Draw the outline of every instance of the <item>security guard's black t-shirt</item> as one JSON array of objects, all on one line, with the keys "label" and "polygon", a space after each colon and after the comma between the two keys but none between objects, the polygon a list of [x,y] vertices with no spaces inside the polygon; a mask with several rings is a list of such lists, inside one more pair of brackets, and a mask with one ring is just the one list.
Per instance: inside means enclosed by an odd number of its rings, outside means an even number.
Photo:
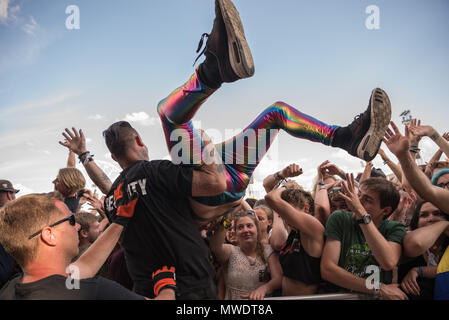
[{"label": "security guard's black t-shirt", "polygon": [[74,279],[69,279],[61,275],[54,275],[29,283],[20,283],[21,274],[7,283],[0,291],[0,300],[144,300],[143,296],[138,295],[115,282],[101,277],[82,279],[77,284]]},{"label": "security guard's black t-shirt", "polygon": [[[176,165],[166,160],[157,160],[153,161],[138,161],[124,170],[113,184],[110,191],[105,200],[105,209],[109,220],[124,226],[121,243],[125,250],[125,257],[129,273],[135,285],[134,291],[148,297],[154,297],[155,288],[151,278],[153,273],[165,268],[175,268],[176,282],[178,294],[185,294],[193,290],[208,287],[213,283],[214,271],[209,258],[209,250],[201,236],[193,219],[188,198],[192,193],[193,170],[192,166]],[[213,295],[205,298],[217,299]]]}]

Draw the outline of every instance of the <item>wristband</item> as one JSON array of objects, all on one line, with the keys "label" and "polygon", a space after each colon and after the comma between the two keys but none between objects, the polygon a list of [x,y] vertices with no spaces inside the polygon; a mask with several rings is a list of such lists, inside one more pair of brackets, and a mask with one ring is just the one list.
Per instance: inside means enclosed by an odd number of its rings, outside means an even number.
[{"label": "wristband", "polygon": [[220,225],[226,230],[227,230],[231,229],[232,225],[232,220],[223,216],[223,217],[220,222]]},{"label": "wristband", "polygon": [[79,155],[79,160],[83,165],[87,165],[90,161],[93,161],[93,156],[95,155],[91,155],[89,151],[87,151]]},{"label": "wristband", "polygon": [[317,184],[320,188],[320,190],[324,189],[328,189],[327,188],[323,181],[318,181],[318,184]]},{"label": "wristband", "polygon": [[283,178],[280,174],[280,172],[276,172],[274,175],[275,179],[278,180],[283,180],[286,178]]},{"label": "wristband", "polygon": [[152,274],[154,292],[155,296],[158,296],[161,290],[170,288],[176,291],[176,281],[175,268],[173,267],[167,268],[169,267],[165,266],[160,269],[156,271]]},{"label": "wristband", "polygon": [[418,153],[422,150],[416,146],[411,146],[409,150],[410,150],[410,152],[414,153]]}]

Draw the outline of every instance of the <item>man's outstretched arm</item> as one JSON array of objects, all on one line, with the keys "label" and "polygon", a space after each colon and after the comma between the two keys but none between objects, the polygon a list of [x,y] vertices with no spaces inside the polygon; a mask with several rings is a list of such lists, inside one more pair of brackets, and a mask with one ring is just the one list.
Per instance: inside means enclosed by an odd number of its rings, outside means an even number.
[{"label": "man's outstretched arm", "polygon": [[[389,128],[386,133],[383,141],[389,149],[398,159],[401,165],[403,172],[413,189],[417,192],[419,196],[428,201],[431,202],[444,212],[449,212],[449,190],[432,185],[430,181],[414,161],[409,151],[409,147],[410,147],[408,139],[402,135],[394,122],[391,122],[391,126],[393,131]],[[408,127],[406,125],[406,131],[408,131]]]}]

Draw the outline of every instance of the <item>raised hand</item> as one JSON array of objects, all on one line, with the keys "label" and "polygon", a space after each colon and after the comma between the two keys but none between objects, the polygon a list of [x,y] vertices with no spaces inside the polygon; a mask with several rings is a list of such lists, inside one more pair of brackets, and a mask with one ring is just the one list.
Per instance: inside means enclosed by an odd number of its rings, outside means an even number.
[{"label": "raised hand", "polygon": [[64,133],[63,131],[62,135],[66,138],[64,142],[58,141],[60,142],[58,143],[67,148],[76,154],[79,155],[87,151],[86,148],[86,142],[85,137],[82,130],[77,131],[73,126],[72,129],[73,133],[68,129],[66,128]]},{"label": "raised hand", "polygon": [[426,136],[430,137],[435,134],[438,134],[435,129],[431,126],[426,126],[420,125],[418,126],[414,126],[409,128],[409,130],[413,135],[421,137]]},{"label": "raised hand", "polygon": [[358,195],[358,191],[355,187],[354,177],[352,173],[350,174],[346,174],[346,181],[342,181],[342,187],[343,193],[339,191],[339,194],[345,201],[348,207],[349,211],[353,212],[360,219],[366,212],[359,199]]},{"label": "raised hand", "polygon": [[421,125],[421,120],[413,119],[412,119],[408,127],[407,137],[409,140],[411,146],[418,146],[419,143],[422,137],[422,135],[420,135],[414,132],[418,132],[420,130],[416,128],[419,128]]},{"label": "raised hand", "polygon": [[[398,128],[392,120],[390,123],[393,130],[393,132],[389,127],[386,131],[383,141],[387,146],[390,151],[397,156],[403,155],[409,152],[410,144],[408,138],[407,138],[401,134]],[[405,127],[406,135],[408,135],[408,126]]]},{"label": "raised hand", "polygon": [[294,177],[298,176],[304,173],[303,172],[302,168],[299,165],[295,164],[290,164],[290,165],[284,168],[280,173],[283,178]]}]

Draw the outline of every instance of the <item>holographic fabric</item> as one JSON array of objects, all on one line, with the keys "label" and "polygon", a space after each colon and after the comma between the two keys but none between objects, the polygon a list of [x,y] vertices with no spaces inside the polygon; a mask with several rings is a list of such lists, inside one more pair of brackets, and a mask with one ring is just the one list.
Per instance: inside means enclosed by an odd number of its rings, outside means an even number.
[{"label": "holographic fabric", "polygon": [[[335,132],[340,127],[328,125],[301,112],[283,102],[276,102],[265,110],[246,128],[239,134],[228,140],[214,145],[216,150],[221,155],[221,159],[226,169],[227,181],[227,190],[230,194],[243,192],[249,184],[251,176],[259,163],[266,154],[277,135],[281,129],[295,137],[321,143],[327,145],[331,145]],[[215,90],[206,87],[198,78],[196,71],[185,84],[174,91],[166,98],[159,103],[158,110],[164,130],[167,145],[172,158],[181,163],[197,165],[201,164],[204,145],[199,132],[194,128],[191,120],[200,107]]]}]

